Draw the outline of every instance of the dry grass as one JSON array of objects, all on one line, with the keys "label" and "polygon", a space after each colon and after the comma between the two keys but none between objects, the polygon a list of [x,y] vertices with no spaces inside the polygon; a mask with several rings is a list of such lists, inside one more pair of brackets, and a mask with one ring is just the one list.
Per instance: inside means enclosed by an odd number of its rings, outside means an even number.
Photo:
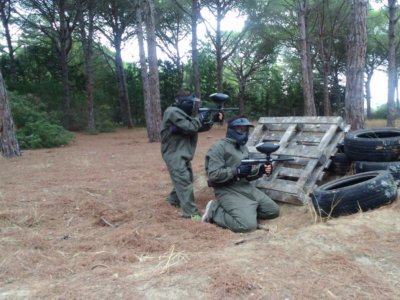
[{"label": "dry grass", "polygon": [[[365,127],[368,128],[376,128],[387,127],[386,124],[386,120],[384,119],[374,119],[370,120],[366,120],[365,123]],[[395,123],[397,125],[394,127],[400,127],[400,121],[398,118]]]},{"label": "dry grass", "polygon": [[[144,128],[94,136],[78,134],[74,145],[57,149],[25,151],[20,159],[0,160],[0,299],[223,299],[400,299],[400,254],[398,250],[400,209],[398,202],[377,210],[320,222],[311,205],[299,206],[281,204],[281,217],[261,223],[265,229],[246,234],[236,234],[209,224],[196,223],[180,217],[180,211],[168,205],[165,200],[171,186],[165,165],[161,158],[159,144],[147,142],[147,135]],[[200,178],[204,171],[204,156],[211,143],[225,135],[225,129],[217,127],[211,131],[201,135],[193,166],[196,179],[196,197],[198,206],[202,211],[213,195]]]}]

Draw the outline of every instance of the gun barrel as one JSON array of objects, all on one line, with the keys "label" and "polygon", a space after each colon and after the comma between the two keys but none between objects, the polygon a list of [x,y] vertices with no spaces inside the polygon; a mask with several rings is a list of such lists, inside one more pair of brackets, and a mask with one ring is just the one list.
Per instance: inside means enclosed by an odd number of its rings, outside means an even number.
[{"label": "gun barrel", "polygon": [[242,165],[243,164],[250,165],[263,164],[267,164],[268,162],[268,160],[266,159],[245,159],[241,160]]},{"label": "gun barrel", "polygon": [[272,159],[272,161],[294,161],[294,158],[278,158],[276,159]]},{"label": "gun barrel", "polygon": [[230,111],[239,110],[239,108],[232,107],[226,108],[223,107],[219,108],[200,107],[198,110],[200,112],[213,112]]},{"label": "gun barrel", "polygon": [[272,159],[274,158],[269,159],[265,158],[264,159],[260,158],[262,159],[245,159],[241,160],[241,163],[244,164],[249,165],[266,164],[270,164],[275,161],[282,161],[280,162],[287,161],[294,161],[294,158],[282,158]]},{"label": "gun barrel", "polygon": [[240,109],[235,107],[230,107],[226,108],[225,107],[221,108],[222,111],[229,110],[230,110],[234,111],[235,109],[235,111]]}]

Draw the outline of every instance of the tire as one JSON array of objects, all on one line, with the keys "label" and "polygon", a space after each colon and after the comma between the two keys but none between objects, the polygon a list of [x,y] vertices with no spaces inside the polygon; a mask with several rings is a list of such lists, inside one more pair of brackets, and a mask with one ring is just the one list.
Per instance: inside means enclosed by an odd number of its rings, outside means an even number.
[{"label": "tire", "polygon": [[344,176],[345,175],[350,171],[351,162],[352,162],[347,156],[345,153],[335,153],[331,158],[331,162],[328,168],[328,171],[336,175]]},{"label": "tire", "polygon": [[359,211],[365,211],[376,208],[382,205],[391,203],[397,198],[397,187],[392,175],[387,171],[371,171],[343,177],[339,179],[324,184],[314,190],[311,196],[314,207],[318,215],[322,217],[337,217],[341,215],[347,215],[355,213]]},{"label": "tire", "polygon": [[400,129],[396,128],[373,128],[371,129],[362,129],[348,132],[344,139],[344,151],[351,160],[364,161],[373,161],[377,162],[386,161],[395,161],[400,159]]},{"label": "tire", "polygon": [[354,161],[352,164],[352,169],[354,173],[359,173],[372,171],[381,170],[385,170],[389,171],[392,175],[394,179],[398,186],[400,183],[400,161],[386,162],[378,162],[358,161]]}]

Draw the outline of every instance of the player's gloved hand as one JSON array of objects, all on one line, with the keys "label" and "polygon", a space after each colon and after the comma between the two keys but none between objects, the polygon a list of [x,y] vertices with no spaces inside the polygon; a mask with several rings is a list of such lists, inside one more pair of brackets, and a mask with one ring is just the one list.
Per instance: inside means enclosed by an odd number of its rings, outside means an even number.
[{"label": "player's gloved hand", "polygon": [[203,132],[207,131],[211,129],[213,125],[213,121],[210,119],[210,115],[208,111],[204,112],[200,112],[199,114],[199,118],[201,122],[201,126],[198,131],[199,132]]},{"label": "player's gloved hand", "polygon": [[246,177],[246,176],[251,174],[252,169],[251,165],[240,164],[235,170],[233,174],[239,177]]},{"label": "player's gloved hand", "polygon": [[210,113],[207,111],[203,111],[199,113],[199,118],[200,120],[203,124],[211,122],[210,117]]},{"label": "player's gloved hand", "polygon": [[178,132],[178,128],[173,124],[172,123],[169,127],[169,131],[172,135],[173,134]]}]

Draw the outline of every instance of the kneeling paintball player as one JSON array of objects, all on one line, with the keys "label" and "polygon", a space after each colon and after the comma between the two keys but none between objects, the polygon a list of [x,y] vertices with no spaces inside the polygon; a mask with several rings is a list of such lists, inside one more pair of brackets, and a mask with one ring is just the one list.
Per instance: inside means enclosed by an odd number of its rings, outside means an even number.
[{"label": "kneeling paintball player", "polygon": [[234,232],[247,232],[255,230],[258,228],[257,219],[270,219],[278,217],[279,213],[279,206],[264,193],[251,184],[250,181],[255,180],[265,174],[269,175],[272,171],[272,166],[262,164],[254,170],[250,165],[241,164],[242,159],[248,157],[249,152],[245,144],[248,139],[250,127],[254,127],[247,118],[238,116],[231,118],[228,122],[228,126],[226,136],[211,146],[206,155],[205,162],[205,167],[210,186],[214,188],[216,199],[209,201],[202,217],[202,222],[214,223],[224,228],[228,228]]}]

